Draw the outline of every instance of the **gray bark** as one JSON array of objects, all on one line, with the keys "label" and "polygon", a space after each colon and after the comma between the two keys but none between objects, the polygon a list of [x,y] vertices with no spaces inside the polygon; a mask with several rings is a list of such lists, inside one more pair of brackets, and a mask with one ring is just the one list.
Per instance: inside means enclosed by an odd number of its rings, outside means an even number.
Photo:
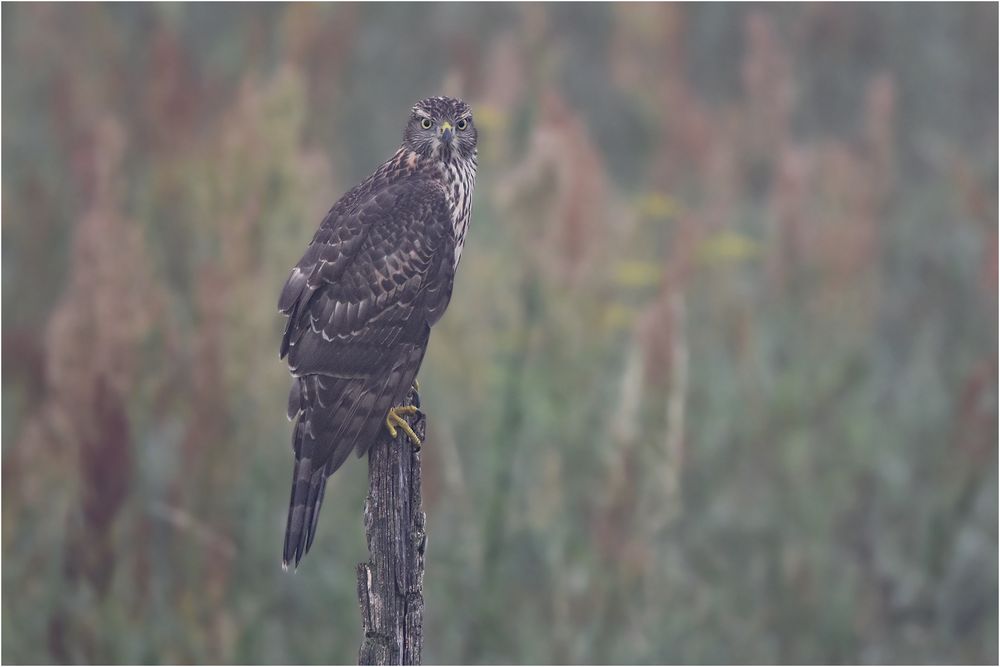
[{"label": "gray bark", "polygon": [[[365,506],[364,519],[370,559],[357,565],[358,594],[364,635],[359,653],[359,665],[417,665],[421,663],[422,636],[424,555],[426,543],[425,520],[421,499],[421,453],[400,429],[395,440],[385,430],[369,451],[369,491]],[[426,430],[425,417],[419,413],[408,418],[414,431],[423,442]],[[419,398],[412,390],[407,400],[408,404],[419,405]]]}]

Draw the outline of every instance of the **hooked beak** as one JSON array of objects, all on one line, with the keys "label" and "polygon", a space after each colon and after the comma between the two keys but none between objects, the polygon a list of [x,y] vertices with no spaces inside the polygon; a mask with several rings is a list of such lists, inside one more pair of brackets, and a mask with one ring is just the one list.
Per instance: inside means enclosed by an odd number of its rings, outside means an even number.
[{"label": "hooked beak", "polygon": [[442,123],[440,127],[441,140],[445,143],[450,144],[454,135],[453,128],[451,124],[447,122]]}]

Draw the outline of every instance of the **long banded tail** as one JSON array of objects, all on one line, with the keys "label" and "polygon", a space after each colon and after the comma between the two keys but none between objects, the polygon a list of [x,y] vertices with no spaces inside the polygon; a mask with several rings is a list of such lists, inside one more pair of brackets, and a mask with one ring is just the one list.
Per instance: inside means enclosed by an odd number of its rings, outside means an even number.
[{"label": "long banded tail", "polygon": [[313,441],[309,438],[300,438],[303,427],[300,422],[295,429],[297,455],[293,469],[292,487],[283,548],[283,568],[287,569],[291,563],[295,568],[312,545],[316,530],[317,522],[325,490],[327,476],[325,467],[314,469],[314,451],[305,451]]}]

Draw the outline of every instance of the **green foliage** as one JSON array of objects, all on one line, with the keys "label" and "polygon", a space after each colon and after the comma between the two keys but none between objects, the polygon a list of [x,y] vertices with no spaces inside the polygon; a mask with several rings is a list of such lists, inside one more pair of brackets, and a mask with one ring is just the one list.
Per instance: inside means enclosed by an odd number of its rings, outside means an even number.
[{"label": "green foliage", "polygon": [[316,544],[296,575],[282,574],[279,563],[291,465],[276,294],[327,207],[397,146],[408,106],[425,94],[457,93],[473,104],[481,136],[481,163],[470,235],[449,313],[435,330],[420,380],[430,431],[423,461],[429,538],[425,656],[434,663],[997,662],[997,170],[996,5],[817,5],[786,7],[624,5],[307,5],[3,6],[3,662],[353,663],[360,640],[353,566],[366,556],[361,516],[366,480],[365,462],[351,461],[330,481]]}]

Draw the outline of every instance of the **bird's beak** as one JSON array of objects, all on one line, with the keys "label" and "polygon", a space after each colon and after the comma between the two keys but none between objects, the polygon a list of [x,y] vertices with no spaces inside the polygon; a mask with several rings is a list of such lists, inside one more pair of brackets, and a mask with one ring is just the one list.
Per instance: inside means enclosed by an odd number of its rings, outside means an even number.
[{"label": "bird's beak", "polygon": [[452,125],[446,121],[440,127],[441,138],[444,143],[448,143],[450,144],[454,134]]}]

